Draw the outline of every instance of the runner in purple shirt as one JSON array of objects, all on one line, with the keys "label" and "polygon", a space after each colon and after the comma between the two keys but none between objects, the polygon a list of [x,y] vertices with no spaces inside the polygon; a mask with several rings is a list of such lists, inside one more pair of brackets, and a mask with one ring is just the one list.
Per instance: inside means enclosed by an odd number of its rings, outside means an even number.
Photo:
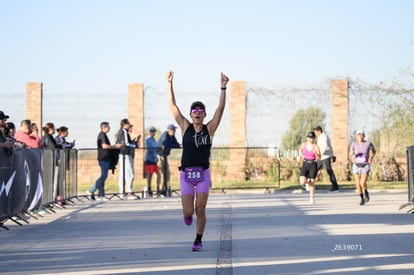
[{"label": "runner in purple shirt", "polygon": [[359,129],[356,134],[358,139],[352,143],[350,149],[349,156],[352,161],[353,158],[353,163],[352,170],[355,176],[356,189],[361,198],[360,205],[363,205],[370,200],[369,194],[367,188],[367,180],[371,167],[372,160],[375,156],[376,152],[374,145],[369,141],[365,141],[365,131]]}]

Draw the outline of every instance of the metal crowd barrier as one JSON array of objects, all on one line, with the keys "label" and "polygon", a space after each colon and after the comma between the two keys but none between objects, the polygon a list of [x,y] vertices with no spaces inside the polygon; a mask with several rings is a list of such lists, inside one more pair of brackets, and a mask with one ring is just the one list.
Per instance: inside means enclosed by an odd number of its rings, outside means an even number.
[{"label": "metal crowd barrier", "polygon": [[77,150],[25,149],[16,149],[13,153],[0,149],[0,227],[7,229],[4,225],[4,221],[11,220],[21,225],[20,221],[26,221],[20,217],[26,214],[31,215],[41,208],[50,209],[57,205],[61,205],[65,202],[77,196]]},{"label": "metal crowd barrier", "polygon": [[407,147],[406,154],[407,152],[407,161],[408,181],[408,202],[400,206],[400,210],[407,207],[411,207],[410,208],[407,212],[408,213],[413,213],[414,211],[414,146],[409,146],[411,147]]}]

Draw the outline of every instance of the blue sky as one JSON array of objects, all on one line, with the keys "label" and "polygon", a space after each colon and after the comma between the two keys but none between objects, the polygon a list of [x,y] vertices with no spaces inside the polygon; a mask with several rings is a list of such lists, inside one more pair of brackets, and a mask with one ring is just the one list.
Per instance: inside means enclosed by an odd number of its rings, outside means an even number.
[{"label": "blue sky", "polygon": [[[219,93],[219,74],[223,71],[233,80],[244,80],[253,86],[268,88],[283,87],[305,87],[333,78],[357,78],[371,83],[390,81],[402,71],[412,68],[414,57],[413,1],[348,0],[344,1],[214,1],[114,1],[90,0],[52,1],[0,1],[0,73],[2,81],[0,92],[2,96],[25,93],[25,82],[32,81],[44,82],[44,92],[63,98],[70,95],[96,97],[96,104],[90,104],[90,112],[96,112],[101,108],[99,98],[119,95],[126,96],[128,83],[140,82],[154,91],[166,92],[165,78],[166,72],[171,69],[175,71],[175,87],[178,96],[194,93],[201,96],[205,93]],[[57,124],[67,124],[75,135],[91,135],[76,130],[77,122],[70,121],[69,110],[61,114],[45,115],[44,120],[57,120]],[[121,100],[112,110],[111,118],[99,117],[90,123],[97,126],[102,119],[118,121],[125,115],[126,103]],[[20,111],[12,110],[4,99],[1,108],[18,121],[24,118]],[[85,125],[81,127],[93,128],[91,141],[85,142],[85,146],[93,145],[98,127]],[[170,118],[167,105],[164,121],[150,123],[164,128]]]}]

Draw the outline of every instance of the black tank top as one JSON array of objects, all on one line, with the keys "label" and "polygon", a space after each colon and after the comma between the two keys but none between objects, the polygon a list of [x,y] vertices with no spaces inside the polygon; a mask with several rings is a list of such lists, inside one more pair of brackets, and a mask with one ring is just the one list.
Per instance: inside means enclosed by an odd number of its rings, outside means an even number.
[{"label": "black tank top", "polygon": [[180,171],[188,167],[202,167],[205,169],[209,168],[210,153],[212,144],[211,143],[211,138],[208,132],[207,126],[203,124],[203,127],[201,131],[196,134],[193,124],[191,124],[186,130],[183,136],[182,144],[183,148]]}]

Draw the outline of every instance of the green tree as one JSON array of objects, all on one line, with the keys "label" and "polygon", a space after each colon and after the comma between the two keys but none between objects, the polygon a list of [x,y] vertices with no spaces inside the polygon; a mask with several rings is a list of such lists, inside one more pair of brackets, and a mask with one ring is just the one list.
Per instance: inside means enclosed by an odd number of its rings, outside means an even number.
[{"label": "green tree", "polygon": [[289,130],[283,135],[282,140],[282,150],[295,150],[299,148],[301,143],[305,140],[307,133],[320,124],[324,128],[325,113],[320,110],[320,108],[314,107],[310,107],[307,109],[299,109],[294,115],[289,122]]},{"label": "green tree", "polygon": [[406,155],[406,148],[414,144],[414,107],[412,103],[406,101],[392,107],[394,108],[388,112],[384,117],[381,134],[381,145],[382,153],[388,157],[402,157]]},{"label": "green tree", "polygon": [[353,90],[360,97],[360,101],[374,103],[366,109],[367,115],[375,116],[379,118],[379,123],[376,129],[369,135],[371,140],[376,147],[378,155],[386,158],[403,157],[406,155],[406,147],[410,146],[414,144],[414,89],[412,88],[414,84],[414,71],[407,71],[398,76],[390,85],[381,82],[378,84],[373,85],[360,82],[357,81],[353,82]]}]

